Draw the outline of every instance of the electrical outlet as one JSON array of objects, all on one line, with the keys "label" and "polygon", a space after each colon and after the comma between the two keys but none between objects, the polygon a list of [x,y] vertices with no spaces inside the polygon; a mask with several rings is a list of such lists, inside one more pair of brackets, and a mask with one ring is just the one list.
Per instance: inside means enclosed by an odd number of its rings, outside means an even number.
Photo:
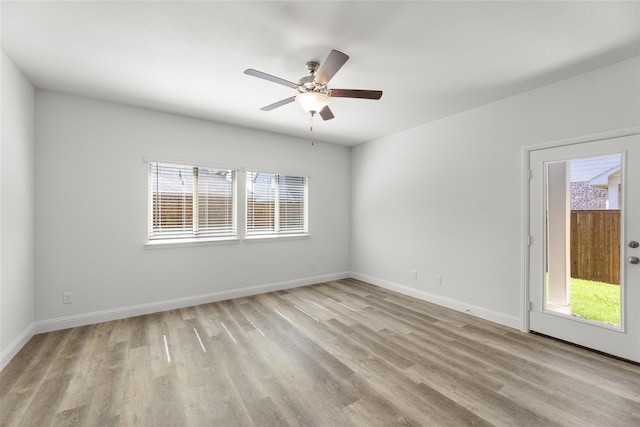
[{"label": "electrical outlet", "polygon": [[418,274],[417,270],[412,270],[412,278],[415,280],[417,280]]},{"label": "electrical outlet", "polygon": [[435,284],[438,286],[442,286],[442,276],[438,275],[436,277]]},{"label": "electrical outlet", "polygon": [[66,304],[73,303],[73,292],[64,292],[63,295],[63,303]]}]

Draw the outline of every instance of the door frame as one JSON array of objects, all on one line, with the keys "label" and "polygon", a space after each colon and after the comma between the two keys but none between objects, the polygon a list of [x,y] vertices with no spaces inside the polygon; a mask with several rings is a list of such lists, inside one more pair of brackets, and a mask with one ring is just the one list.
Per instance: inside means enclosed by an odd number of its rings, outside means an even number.
[{"label": "door frame", "polygon": [[521,305],[520,309],[521,329],[522,332],[530,332],[530,327],[529,277],[530,267],[529,259],[530,255],[530,242],[531,238],[529,233],[530,225],[530,190],[529,186],[530,172],[530,152],[538,150],[579,144],[635,135],[640,135],[640,126],[636,126],[627,128],[604,132],[557,140],[523,146],[521,150],[521,182],[522,186],[521,213],[521,251],[522,255],[521,262]]}]

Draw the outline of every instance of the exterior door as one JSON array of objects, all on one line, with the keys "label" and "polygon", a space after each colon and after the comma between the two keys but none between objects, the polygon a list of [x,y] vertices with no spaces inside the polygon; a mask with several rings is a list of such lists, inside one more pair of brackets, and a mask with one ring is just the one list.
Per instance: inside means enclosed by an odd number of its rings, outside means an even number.
[{"label": "exterior door", "polygon": [[529,151],[530,178],[529,183],[529,228],[530,240],[528,281],[529,299],[529,326],[530,330],[640,363],[640,248],[636,242],[640,242],[640,134]]}]

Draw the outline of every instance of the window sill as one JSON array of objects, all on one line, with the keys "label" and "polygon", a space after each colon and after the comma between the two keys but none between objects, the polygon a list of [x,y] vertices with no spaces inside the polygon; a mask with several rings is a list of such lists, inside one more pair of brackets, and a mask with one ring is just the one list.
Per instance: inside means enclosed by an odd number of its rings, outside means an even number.
[{"label": "window sill", "polygon": [[245,236],[245,241],[248,242],[271,241],[276,240],[291,240],[306,239],[310,238],[311,234],[309,233],[301,233],[297,234],[290,234],[272,235],[274,234],[266,235],[259,235]]},{"label": "window sill", "polygon": [[232,237],[209,238],[205,239],[183,239],[150,241],[144,244],[146,249],[160,249],[182,247],[210,246],[212,245],[238,243],[240,239],[235,236]]}]

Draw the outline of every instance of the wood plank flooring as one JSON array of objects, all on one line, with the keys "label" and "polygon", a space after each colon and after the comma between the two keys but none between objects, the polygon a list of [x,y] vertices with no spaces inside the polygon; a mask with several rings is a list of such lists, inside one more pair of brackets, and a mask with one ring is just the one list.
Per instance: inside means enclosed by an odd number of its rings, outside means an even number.
[{"label": "wood plank flooring", "polygon": [[0,426],[400,426],[640,426],[640,367],[543,337],[524,333],[350,279],[37,335],[17,355],[0,374]]}]

